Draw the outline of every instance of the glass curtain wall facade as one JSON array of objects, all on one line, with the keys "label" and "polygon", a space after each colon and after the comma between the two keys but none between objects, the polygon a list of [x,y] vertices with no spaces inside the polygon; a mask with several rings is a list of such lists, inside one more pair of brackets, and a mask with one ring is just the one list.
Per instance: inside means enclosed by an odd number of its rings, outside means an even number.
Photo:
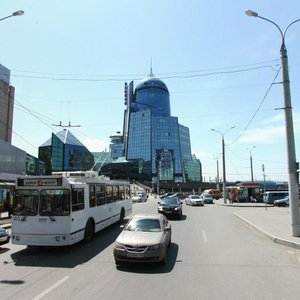
[{"label": "glass curtain wall facade", "polygon": [[77,171],[81,170],[83,171],[92,169],[94,162],[94,157],[83,144],[80,143],[75,136],[71,134],[69,130],[65,130],[56,134],[52,134],[52,138],[39,147],[39,158],[45,162],[46,168],[46,174],[51,174],[52,172],[67,171]]},{"label": "glass curtain wall facade", "polygon": [[[187,127],[183,126],[178,123],[178,118],[171,116],[170,99],[168,88],[161,80],[153,77],[149,77],[142,81],[136,88],[134,94],[125,101],[127,108],[125,115],[128,119],[128,128],[124,128],[124,132],[129,135],[125,144],[126,160],[143,160],[145,164],[151,166],[147,171],[148,180],[153,182],[160,181],[166,181],[185,182],[186,173],[191,169],[191,164],[194,168],[198,168],[198,174],[200,170],[199,164],[195,164],[192,158],[189,130]],[[198,180],[200,176],[192,177]],[[189,165],[188,170],[183,169]],[[189,161],[188,165],[184,162]]]}]

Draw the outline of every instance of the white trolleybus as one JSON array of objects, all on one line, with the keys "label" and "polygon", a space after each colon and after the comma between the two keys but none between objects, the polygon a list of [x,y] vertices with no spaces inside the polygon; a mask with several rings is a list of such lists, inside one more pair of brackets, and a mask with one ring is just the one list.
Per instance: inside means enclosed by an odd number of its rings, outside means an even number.
[{"label": "white trolleybus", "polygon": [[62,246],[74,244],[82,240],[87,241],[91,240],[95,233],[108,226],[119,221],[132,212],[132,203],[129,182],[111,180],[99,177],[90,172],[67,172],[53,175],[43,176],[23,176],[17,179],[13,205],[12,230],[12,243],[16,244],[32,246]]}]

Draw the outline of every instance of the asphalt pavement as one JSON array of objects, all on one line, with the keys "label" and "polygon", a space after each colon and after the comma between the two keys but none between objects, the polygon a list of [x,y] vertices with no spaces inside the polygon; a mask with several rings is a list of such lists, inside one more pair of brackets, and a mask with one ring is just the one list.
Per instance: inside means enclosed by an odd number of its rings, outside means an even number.
[{"label": "asphalt pavement", "polygon": [[[300,237],[293,237],[291,234],[291,220],[290,209],[287,207],[276,207],[269,205],[267,206],[263,203],[235,203],[231,204],[228,199],[226,205],[223,199],[214,200],[215,204],[224,206],[229,207],[234,207],[235,209],[233,213],[237,217],[243,222],[254,229],[258,231],[268,238],[277,243],[297,249],[300,249]],[[7,229],[11,227],[11,218],[9,218],[7,213],[0,213],[0,225]]]},{"label": "asphalt pavement", "polygon": [[300,237],[293,237],[291,234],[291,216],[289,207],[275,207],[272,205],[267,205],[267,206],[263,203],[236,203],[230,204],[228,198],[225,204],[223,199],[214,200],[215,204],[216,204],[235,208],[234,215],[242,221],[254,229],[258,231],[268,238],[274,242],[288,246],[296,249],[300,249]]}]

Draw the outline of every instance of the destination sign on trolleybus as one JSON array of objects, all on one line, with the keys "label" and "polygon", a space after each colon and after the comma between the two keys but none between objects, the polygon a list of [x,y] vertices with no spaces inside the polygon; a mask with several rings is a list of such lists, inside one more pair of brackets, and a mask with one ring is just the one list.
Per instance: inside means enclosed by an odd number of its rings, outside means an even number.
[{"label": "destination sign on trolleybus", "polygon": [[20,179],[19,177],[18,182],[18,186],[58,186],[62,185],[62,179],[60,178],[49,178],[25,179]]}]

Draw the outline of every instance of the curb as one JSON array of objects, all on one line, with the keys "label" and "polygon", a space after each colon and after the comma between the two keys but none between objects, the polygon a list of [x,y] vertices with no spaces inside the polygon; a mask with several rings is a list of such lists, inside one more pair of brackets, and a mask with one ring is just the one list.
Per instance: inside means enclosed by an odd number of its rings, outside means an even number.
[{"label": "curb", "polygon": [[250,226],[257,231],[261,233],[265,236],[271,240],[275,243],[277,243],[286,246],[296,249],[300,249],[300,245],[296,243],[280,238],[272,235],[267,232],[258,226],[254,224],[246,219],[242,217],[236,212],[237,213],[234,213],[235,216],[245,223]]}]

